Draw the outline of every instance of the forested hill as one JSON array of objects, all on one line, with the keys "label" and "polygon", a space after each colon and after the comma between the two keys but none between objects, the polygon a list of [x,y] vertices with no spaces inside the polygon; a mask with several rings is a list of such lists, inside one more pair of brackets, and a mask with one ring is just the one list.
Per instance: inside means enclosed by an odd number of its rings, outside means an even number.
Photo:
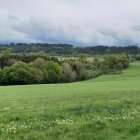
[{"label": "forested hill", "polygon": [[82,53],[93,55],[113,54],[123,53],[130,54],[140,54],[140,48],[137,46],[128,46],[124,47],[118,46],[96,46],[80,47],[76,47],[72,45],[68,44],[51,44],[43,43],[45,44],[38,43],[34,44],[34,43],[29,44],[23,43],[18,43],[16,44],[13,43],[9,44],[0,44],[0,51],[2,51],[8,48],[12,49],[12,52],[17,53],[29,53],[34,52],[43,51],[47,53],[53,54],[66,55],[73,55],[77,54]]}]

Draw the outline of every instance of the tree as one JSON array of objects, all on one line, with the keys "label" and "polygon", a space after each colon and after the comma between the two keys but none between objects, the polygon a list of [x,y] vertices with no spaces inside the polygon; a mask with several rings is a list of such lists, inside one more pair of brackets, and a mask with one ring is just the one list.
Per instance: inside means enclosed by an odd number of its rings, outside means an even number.
[{"label": "tree", "polygon": [[40,51],[36,53],[38,56],[45,56],[47,54],[43,51]]},{"label": "tree", "polygon": [[2,56],[5,57],[9,57],[11,55],[12,51],[12,50],[13,49],[9,48],[3,51],[2,52]]},{"label": "tree", "polygon": [[83,62],[81,63],[86,63],[87,62],[87,58],[85,54],[80,54],[79,59],[78,57],[78,61]]},{"label": "tree", "polygon": [[93,65],[97,68],[99,68],[101,64],[101,62],[99,58],[97,57],[95,57],[93,61]]},{"label": "tree", "polygon": [[44,77],[43,72],[39,69],[38,69],[35,67],[30,67],[30,71],[33,77],[32,79],[32,83],[42,83],[44,79]]},{"label": "tree", "polygon": [[100,65],[100,68],[103,74],[105,74],[109,73],[109,65],[103,63],[103,64]]},{"label": "tree", "polygon": [[9,74],[10,76],[10,67],[5,67],[2,69],[2,73],[1,80],[0,80],[2,84],[11,84],[10,80],[11,81]]},{"label": "tree", "polygon": [[43,70],[45,67],[46,63],[44,59],[42,58],[37,58],[34,62],[35,67],[41,70]]},{"label": "tree", "polygon": [[2,72],[2,82],[5,84],[27,84],[32,83],[33,76],[31,72],[30,73],[30,69],[29,67],[26,63],[22,62],[18,62],[16,63],[10,67],[5,67]]},{"label": "tree", "polygon": [[58,82],[61,77],[62,71],[61,67],[58,65],[58,63],[52,61],[48,61],[46,64],[45,69],[44,75],[46,75],[44,77],[46,82],[50,83],[54,83]]},{"label": "tree", "polygon": [[63,63],[62,66],[62,81],[65,82],[71,82],[76,81],[76,76],[77,78],[76,72],[73,70],[72,69],[71,65],[68,63]]},{"label": "tree", "polygon": [[123,68],[123,64],[122,63],[118,63],[117,65],[117,69],[119,72],[120,74],[122,72]]},{"label": "tree", "polygon": [[8,66],[10,66],[16,63],[18,61],[16,59],[12,58],[13,59],[9,59],[7,63]]},{"label": "tree", "polygon": [[86,77],[86,70],[84,64],[78,61],[77,61],[72,64],[73,66],[73,68],[76,72],[77,76],[77,80],[84,80]]}]

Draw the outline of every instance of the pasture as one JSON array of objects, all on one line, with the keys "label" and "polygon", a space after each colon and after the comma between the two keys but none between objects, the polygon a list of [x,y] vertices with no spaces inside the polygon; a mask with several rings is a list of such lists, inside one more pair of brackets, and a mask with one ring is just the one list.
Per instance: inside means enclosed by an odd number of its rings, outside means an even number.
[{"label": "pasture", "polygon": [[132,140],[140,140],[140,63],[136,62],[131,64],[129,69],[124,70],[121,75],[104,75],[97,78],[85,81],[66,84],[33,85],[17,86],[0,86],[0,140],[6,140],[11,139],[18,140],[22,139],[29,140],[125,140],[123,139]]}]

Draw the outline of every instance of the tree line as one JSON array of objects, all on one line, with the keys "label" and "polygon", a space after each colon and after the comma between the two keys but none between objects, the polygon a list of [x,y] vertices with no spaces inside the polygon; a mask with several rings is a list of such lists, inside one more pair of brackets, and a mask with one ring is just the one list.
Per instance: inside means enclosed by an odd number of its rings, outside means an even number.
[{"label": "tree line", "polygon": [[128,46],[94,46],[75,46],[68,44],[57,44],[39,43],[32,43],[28,44],[24,43],[20,43],[14,44],[16,43],[12,43],[8,44],[0,44],[0,50],[1,52],[6,49],[9,48],[15,53],[21,53],[23,54],[36,52],[43,51],[46,53],[52,54],[65,55],[76,55],[82,53],[92,55],[96,55],[113,54],[124,54],[122,53],[129,54],[140,54],[140,49],[139,47],[134,45]]},{"label": "tree line", "polygon": [[30,84],[36,84],[57,83],[62,83],[78,81],[84,80],[97,77],[98,76],[104,74],[120,74],[122,70],[128,67],[129,67],[130,58],[126,55],[108,55],[101,57],[95,57],[92,61],[88,61],[85,55],[81,54],[78,58],[78,59],[71,60],[71,59],[61,61],[59,60],[55,61],[50,59],[50,60],[43,58],[45,57],[41,57],[35,58],[35,59],[28,62],[22,61],[15,58],[14,61],[8,56],[7,55],[7,59],[12,62],[7,65],[8,66],[1,67],[0,72],[0,85],[9,85]]}]

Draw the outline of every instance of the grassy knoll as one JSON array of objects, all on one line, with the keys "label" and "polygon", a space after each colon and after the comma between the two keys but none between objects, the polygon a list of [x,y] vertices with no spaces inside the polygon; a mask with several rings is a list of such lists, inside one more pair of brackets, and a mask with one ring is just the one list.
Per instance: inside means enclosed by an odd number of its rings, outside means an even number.
[{"label": "grassy knoll", "polygon": [[140,63],[132,63],[129,69],[125,70],[121,75],[106,75],[93,79],[87,81],[68,84],[35,85],[21,86],[12,86],[0,87],[0,139],[16,139],[39,140],[107,140],[125,140],[123,139],[132,140],[140,140]]}]

